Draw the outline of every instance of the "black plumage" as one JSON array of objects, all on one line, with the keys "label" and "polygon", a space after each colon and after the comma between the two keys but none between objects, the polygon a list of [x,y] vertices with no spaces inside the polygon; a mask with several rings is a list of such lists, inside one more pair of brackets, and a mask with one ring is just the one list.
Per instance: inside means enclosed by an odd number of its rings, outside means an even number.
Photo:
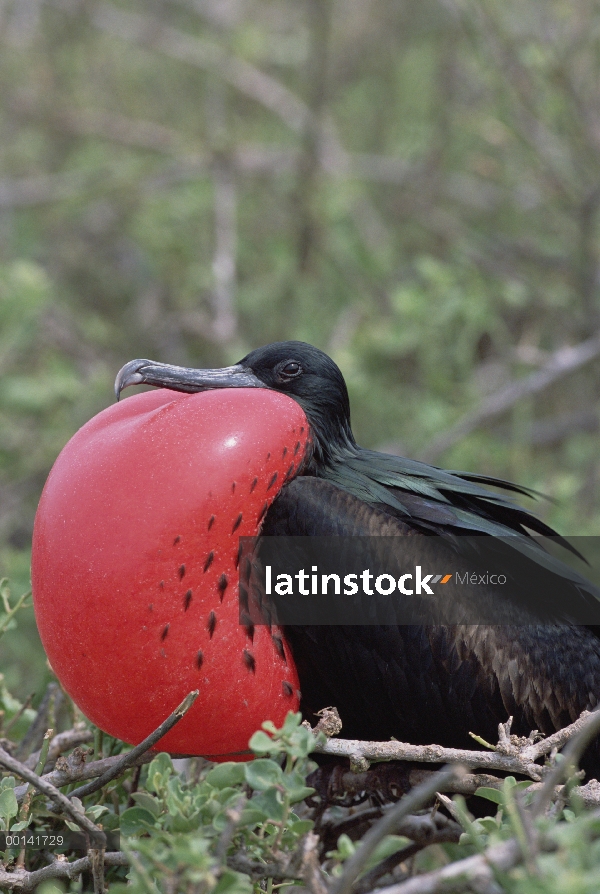
[{"label": "black plumage", "polygon": [[[515,501],[513,494],[529,495],[529,491],[511,483],[479,475],[446,471],[416,461],[362,449],[353,438],[347,389],[340,370],[324,352],[302,342],[280,342],[252,351],[236,365],[222,370],[183,369],[140,359],[127,364],[116,379],[117,394],[129,384],[150,384],[188,392],[227,387],[260,387],[282,391],[301,403],[311,427],[312,445],[299,476],[285,485],[267,513],[262,526],[262,535],[345,536],[396,536],[402,552],[427,548],[426,539],[436,533],[452,567],[481,567],[509,560],[513,571],[509,588],[481,588],[482,601],[498,607],[497,624],[460,623],[460,605],[470,594],[451,585],[444,595],[454,610],[443,623],[320,626],[308,624],[284,628],[299,671],[305,712],[310,718],[320,708],[334,704],[340,712],[345,737],[401,740],[461,747],[471,746],[470,731],[494,741],[498,723],[513,715],[513,731],[524,735],[534,728],[548,734],[576,719],[582,710],[594,708],[600,698],[600,628],[573,623],[599,613],[600,594],[590,582],[544,550],[531,534],[551,537],[569,550],[569,544]],[[490,486],[509,492],[509,496],[490,490]]]}]

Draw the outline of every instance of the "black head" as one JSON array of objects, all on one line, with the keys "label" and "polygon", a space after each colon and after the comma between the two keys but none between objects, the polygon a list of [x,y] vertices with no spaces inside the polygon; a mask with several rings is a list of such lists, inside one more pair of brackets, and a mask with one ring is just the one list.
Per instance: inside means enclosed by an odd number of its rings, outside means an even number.
[{"label": "black head", "polygon": [[327,464],[341,450],[355,446],[351,430],[349,399],[344,379],[337,365],[323,352],[304,342],[288,341],[269,344],[250,353],[233,366],[220,369],[190,369],[162,364],[148,360],[134,360],[124,366],[117,376],[115,390],[118,398],[123,388],[133,384],[148,384],[191,393],[219,388],[254,387],[266,388],[287,394],[301,405],[311,426],[314,445],[314,461]]}]

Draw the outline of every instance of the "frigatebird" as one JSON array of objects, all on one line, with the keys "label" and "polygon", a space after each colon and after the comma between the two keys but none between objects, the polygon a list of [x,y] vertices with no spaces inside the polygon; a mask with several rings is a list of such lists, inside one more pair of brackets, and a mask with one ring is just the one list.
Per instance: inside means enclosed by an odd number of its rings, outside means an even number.
[{"label": "frigatebird", "polygon": [[[475,623],[472,615],[449,617],[448,622],[351,625],[292,624],[283,628],[300,675],[303,712],[312,720],[317,710],[335,704],[342,718],[344,737],[367,739],[389,739],[463,747],[472,746],[471,731],[494,741],[498,723],[513,716],[513,732],[526,736],[534,728],[547,735],[575,720],[584,709],[594,709],[600,697],[600,629],[585,610],[599,607],[600,593],[591,583],[546,551],[532,535],[555,538],[555,532],[516,501],[514,494],[531,496],[532,492],[506,481],[470,473],[447,471],[413,460],[358,447],[351,430],[349,397],[342,373],[330,357],[307,343],[286,340],[254,350],[233,366],[221,369],[189,369],[142,359],[128,362],[118,374],[115,386],[117,397],[126,386],[144,384],[191,393],[220,388],[267,388],[289,395],[302,406],[311,428],[311,447],[298,474],[284,486],[262,521],[262,535],[355,537],[369,535],[397,536],[400,550],[406,551],[436,534],[443,543],[445,559],[459,568],[483,568],[508,559],[513,563],[508,588],[486,584],[478,590],[483,599],[502,606],[496,623]],[[469,600],[469,591],[454,586],[443,594],[446,600]]]}]

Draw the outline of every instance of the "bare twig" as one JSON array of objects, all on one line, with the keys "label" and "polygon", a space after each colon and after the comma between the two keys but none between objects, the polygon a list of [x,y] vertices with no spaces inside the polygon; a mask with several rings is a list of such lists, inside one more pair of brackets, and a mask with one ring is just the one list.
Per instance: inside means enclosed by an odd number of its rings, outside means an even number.
[{"label": "bare twig", "polygon": [[225,343],[234,339],[237,327],[235,307],[236,270],[237,264],[237,201],[235,172],[228,152],[223,151],[227,145],[228,139],[227,114],[227,86],[221,79],[211,78],[209,85],[206,107],[207,124],[211,142],[214,148],[214,160],[212,166],[212,173],[214,204],[214,238],[212,306],[213,314],[208,328],[216,342]]},{"label": "bare twig", "polygon": [[[405,862],[427,846],[434,844],[449,843],[457,843],[463,831],[461,826],[457,823],[452,823],[432,832],[428,839],[423,841],[415,841],[388,857],[363,876],[353,888],[353,894],[367,894],[372,891],[377,881],[401,863]],[[399,830],[398,834],[405,835],[403,831]]]},{"label": "bare twig", "polygon": [[278,116],[295,133],[303,133],[308,110],[304,102],[285,86],[246,61],[229,54],[217,44],[203,38],[197,37],[163,24],[160,20],[141,14],[124,11],[108,3],[97,3],[92,10],[92,22],[97,28],[122,40],[157,50],[172,58],[218,74],[243,94],[258,102]]},{"label": "bare twig", "polygon": [[600,355],[600,334],[596,333],[594,336],[574,346],[564,346],[553,353],[544,367],[529,376],[511,383],[488,397],[479,408],[463,417],[459,422],[433,440],[425,450],[422,457],[424,461],[430,462],[474,430],[506,412],[522,399],[542,391],[568,374],[577,370]]},{"label": "bare twig", "polygon": [[[93,779],[103,774],[120,762],[123,756],[117,755],[87,763],[82,749],[76,748],[73,753],[59,760],[54,770],[40,777],[57,788],[87,779]],[[151,752],[140,755],[131,766],[141,766],[151,761],[155,754]],[[26,786],[16,786],[15,795],[19,801],[25,794]]]},{"label": "bare twig", "polygon": [[31,706],[34,694],[29,694],[18,710],[4,726],[2,731],[7,738],[10,731],[19,721],[23,715]]},{"label": "bare twig", "polygon": [[54,706],[56,699],[62,696],[62,692],[58,683],[54,682],[50,682],[46,688],[37,710],[36,715],[31,723],[25,735],[19,744],[16,756],[21,760],[25,760],[32,750],[40,749],[49,725],[54,725],[50,723],[50,718],[54,711]]},{"label": "bare twig", "polygon": [[95,136],[131,147],[163,153],[181,155],[187,142],[185,136],[178,131],[152,121],[125,116],[113,110],[92,107],[74,108],[70,105],[60,106],[57,102],[50,108],[31,97],[20,95],[16,99],[7,101],[13,119],[39,125],[43,128],[76,135]]},{"label": "bare twig", "polygon": [[[466,796],[475,794],[479,788],[486,787],[501,791],[504,783],[504,778],[486,774],[473,774],[467,773],[461,779],[449,784],[447,791],[456,794],[461,794]],[[590,780],[589,782],[578,787],[577,794],[582,804],[587,808],[600,808],[600,783],[596,780]],[[421,781],[432,777],[435,771],[420,769],[410,772],[410,780],[412,784],[417,784]],[[533,794],[540,792],[544,782],[532,782],[526,791]],[[553,798],[560,798],[564,792],[564,786],[558,785],[554,787]]]},{"label": "bare twig", "polygon": [[495,882],[495,872],[510,870],[521,858],[520,846],[514,838],[488,849],[484,853],[451,863],[438,870],[417,876],[401,883],[379,889],[378,894],[437,894],[441,892],[476,890],[480,891],[491,890],[498,891],[497,886],[493,889],[485,888]]},{"label": "bare twig", "polygon": [[[408,816],[398,822],[396,833],[424,845],[428,843],[436,834],[444,829],[450,829],[453,835],[457,830],[457,825],[439,812],[434,815],[428,814],[416,814]],[[340,835],[350,832],[357,824],[369,822],[374,819],[379,819],[383,813],[382,808],[376,807],[370,807],[365,810],[353,814],[338,823],[328,824],[323,827],[323,835],[336,841]],[[434,771],[425,771],[415,782],[415,787],[428,780],[434,776]],[[469,775],[465,773],[461,778],[449,782],[447,791],[453,791],[460,786],[461,781]],[[393,804],[387,805],[387,810],[393,809]],[[498,778],[497,782],[501,784],[502,780]]]},{"label": "bare twig", "polygon": [[315,735],[322,733],[328,738],[338,735],[342,729],[342,722],[336,707],[327,707],[318,711],[316,715],[320,718],[314,728],[311,728],[309,722],[304,720],[303,725],[311,729]]},{"label": "bare twig", "polygon": [[538,782],[550,772],[549,768],[541,766],[535,762],[553,751],[561,748],[588,727],[590,712],[584,711],[575,722],[546,738],[535,741],[535,736],[522,739],[510,735],[510,721],[499,725],[499,743],[495,750],[484,751],[448,748],[436,745],[414,745],[393,740],[386,742],[369,742],[358,740],[330,739],[315,746],[315,752],[334,756],[371,761],[384,761],[399,760],[423,763],[459,763],[468,768],[480,768],[522,774]]},{"label": "bare twig", "polygon": [[71,198],[81,193],[97,176],[93,178],[86,174],[75,172],[46,174],[17,178],[5,178],[0,181],[0,208],[24,207]]},{"label": "bare twig", "polygon": [[600,731],[600,709],[587,714],[582,725],[575,736],[568,742],[561,756],[562,760],[556,764],[546,778],[537,796],[532,808],[533,817],[540,815],[553,798],[556,785],[573,773],[576,765],[588,744]]},{"label": "bare twig", "polygon": [[104,879],[104,857],[105,855],[103,850],[93,849],[88,852],[90,860],[90,866],[93,883],[94,894],[106,894]]},{"label": "bare twig", "polygon": [[94,734],[84,723],[79,723],[74,728],[62,732],[55,735],[50,744],[47,761],[51,763],[55,762],[61,754],[70,749],[92,742]]},{"label": "bare twig", "polygon": [[304,838],[301,845],[301,867],[300,871],[302,880],[311,894],[328,894],[328,888],[320,865],[318,848],[319,844],[319,837],[313,832],[309,832]]},{"label": "bare twig", "polygon": [[350,894],[353,884],[363,869],[367,861],[379,843],[389,834],[395,831],[402,820],[428,802],[438,790],[444,790],[450,781],[459,777],[463,772],[461,767],[454,766],[445,768],[437,773],[429,780],[418,786],[409,793],[372,827],[362,840],[354,854],[346,861],[342,875],[331,885],[330,894]]},{"label": "bare twig", "polygon": [[[53,879],[64,880],[75,880],[84,872],[89,872],[92,868],[92,861],[89,855],[72,862],[56,860],[50,865],[38,870],[29,872],[24,869],[16,869],[8,872],[0,865],[0,889],[18,894],[28,894],[35,891],[42,882]],[[129,862],[127,856],[121,851],[104,854],[104,862],[106,866],[127,866]]]},{"label": "bare twig", "polygon": [[256,860],[252,860],[243,853],[237,853],[227,857],[227,864],[230,868],[247,875],[255,881],[270,878],[278,882],[284,881],[303,880],[299,871],[282,865],[278,862],[264,862]]},{"label": "bare twig", "polygon": [[0,764],[12,772],[24,779],[54,802],[61,811],[88,834],[95,847],[99,849],[104,849],[106,845],[106,837],[103,831],[73,805],[70,800],[51,784],[45,781],[34,772],[8,754],[4,749],[0,748]]},{"label": "bare twig", "polygon": [[119,758],[120,759],[96,780],[78,788],[70,793],[69,798],[77,797],[81,798],[101,788],[108,782],[120,775],[127,769],[134,765],[139,757],[149,750],[171,729],[182,719],[198,697],[199,691],[194,689],[162,724],[137,746]]},{"label": "bare twig", "polygon": [[524,774],[538,781],[544,775],[545,769],[535,763],[535,759],[528,749],[523,749],[520,755],[507,755],[492,751],[482,751],[447,748],[436,745],[415,745],[395,741],[385,742],[367,742],[359,740],[330,739],[326,743],[316,746],[315,752],[334,756],[354,758],[361,757],[369,761],[378,761],[401,760],[423,763],[460,763],[469,768],[482,768]]}]

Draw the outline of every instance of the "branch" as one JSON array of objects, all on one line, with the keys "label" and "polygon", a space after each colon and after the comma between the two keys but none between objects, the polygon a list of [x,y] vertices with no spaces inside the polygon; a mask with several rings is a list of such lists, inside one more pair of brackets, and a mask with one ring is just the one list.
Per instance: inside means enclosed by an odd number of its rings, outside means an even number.
[{"label": "branch", "polygon": [[[482,787],[493,788],[501,792],[505,778],[484,773],[476,774],[466,773],[461,779],[449,784],[447,791],[452,794],[461,794],[467,796],[476,794],[477,790]],[[593,779],[584,785],[580,785],[577,789],[577,796],[585,807],[591,809],[600,808],[600,784],[597,780]],[[416,769],[410,773],[410,784],[416,784],[432,776],[435,771],[422,769]],[[532,782],[526,792],[536,794],[542,790],[544,782]],[[555,785],[552,798],[557,799],[562,797],[565,791],[564,786]],[[412,837],[402,831],[407,837]]]},{"label": "branch", "polygon": [[499,742],[494,750],[485,751],[447,748],[436,745],[414,745],[394,740],[387,742],[335,739],[329,739],[324,743],[315,745],[314,752],[339,757],[347,757],[357,766],[363,766],[366,761],[383,761],[400,760],[421,763],[459,763],[468,768],[482,768],[526,775],[536,781],[542,780],[551,770],[536,763],[541,758],[562,747],[568,742],[589,729],[590,719],[597,717],[596,712],[584,711],[575,722],[548,737],[535,741],[535,731],[528,739],[510,735],[512,717],[504,724],[499,724]]},{"label": "branch", "polygon": [[74,109],[70,106],[48,108],[29,98],[21,95],[9,104],[9,109],[14,118],[29,122],[64,133],[85,136],[98,136],[126,146],[167,154],[181,154],[183,148],[189,141],[180,132],[148,120],[132,118],[112,110],[89,107]]},{"label": "branch", "polygon": [[[574,195],[578,190],[579,182],[569,148],[556,130],[552,130],[542,119],[539,89],[532,78],[530,69],[521,62],[515,43],[504,33],[497,15],[489,3],[469,3],[472,14],[468,20],[477,22],[477,33],[484,44],[481,48],[486,57],[493,60],[496,72],[501,73],[511,93],[511,123],[526,145],[532,149],[539,164],[539,169],[554,190],[560,191],[564,197],[573,201]],[[467,23],[468,10],[463,17],[467,32],[471,30]]]},{"label": "branch", "polygon": [[556,785],[574,772],[575,767],[588,744],[600,731],[600,710],[596,710],[579,719],[581,723],[576,735],[568,742],[562,754],[562,761],[556,764],[546,778],[534,803],[532,811],[534,817],[539,816],[545,809],[553,798]]},{"label": "branch", "polygon": [[306,887],[311,894],[328,894],[328,889],[323,872],[320,865],[318,849],[319,841],[319,836],[312,832],[308,832],[304,838],[301,845],[301,858],[300,873]]},{"label": "branch", "polygon": [[553,353],[544,367],[527,377],[511,383],[493,394],[482,403],[480,407],[464,416],[461,420],[448,430],[437,437],[423,452],[423,461],[430,462],[467,435],[487,422],[503,414],[524,398],[539,393],[568,374],[580,368],[600,355],[600,332],[575,346],[564,346]]},{"label": "branch", "polygon": [[278,862],[264,862],[256,860],[252,860],[243,853],[239,852],[227,857],[227,866],[236,871],[247,875],[254,881],[258,881],[271,878],[275,882],[279,883],[285,881],[301,881],[301,874],[296,870],[291,870]]},{"label": "branch", "polygon": [[[163,24],[160,20],[145,15],[123,11],[108,3],[94,5],[92,21],[97,28],[123,40],[161,52],[169,57],[217,74],[239,91],[274,113],[291,130],[302,137],[310,126],[318,133],[319,161],[325,171],[334,169],[348,173],[349,167],[348,155],[338,139],[333,122],[325,116],[321,123],[302,99],[274,78],[244,60],[229,54],[217,44],[200,37],[189,35],[175,28]],[[359,156],[358,164],[364,167],[373,167],[371,156]]]},{"label": "branch", "polygon": [[276,80],[242,59],[230,55],[217,44],[200,37],[189,35],[177,29],[163,24],[160,20],[141,14],[123,11],[108,3],[99,3],[94,6],[91,17],[92,23],[100,30],[122,40],[159,51],[172,58],[205,70],[215,72],[242,93],[259,103],[275,114],[295,133],[303,133],[308,113],[307,105],[290,90]]},{"label": "branch", "polygon": [[469,768],[483,768],[527,775],[536,780],[540,780],[544,774],[544,768],[535,763],[534,755],[527,749],[522,749],[519,755],[507,755],[492,751],[483,751],[448,748],[436,745],[414,745],[397,741],[383,742],[368,742],[356,740],[332,739],[321,745],[317,745],[314,750],[317,753],[350,758],[360,767],[365,761],[389,761],[394,760],[413,761],[419,763],[459,763]]},{"label": "branch", "polygon": [[210,298],[213,313],[207,329],[214,341],[223,344],[235,339],[237,327],[237,317],[235,309],[235,295],[237,271],[237,194],[235,174],[229,153],[218,151],[228,144],[227,111],[227,99],[229,92],[222,80],[211,78],[208,86],[206,108],[207,129],[213,149],[214,162],[211,169],[213,186],[214,216],[214,250],[212,267],[213,281]]},{"label": "branch", "polygon": [[[456,862],[435,871],[380,890],[380,894],[434,894],[456,890],[464,891],[466,885],[483,891],[495,881],[495,871],[507,871],[528,856],[532,844],[528,839],[526,851],[514,837],[509,841],[487,848],[482,854]],[[550,773],[538,792],[531,811],[531,819],[540,815],[555,794],[555,783],[568,775],[588,744],[600,729],[600,711],[595,711],[585,717],[576,734],[567,745],[562,760]],[[536,849],[548,851],[556,849],[556,843],[536,835],[535,840]],[[531,835],[536,833],[531,823],[529,829]]]},{"label": "branch", "polygon": [[[92,870],[92,860],[90,856],[86,856],[75,861],[69,862],[57,859],[50,865],[38,870],[29,872],[24,869],[16,869],[12,871],[6,871],[0,863],[0,890],[13,891],[19,894],[28,894],[35,891],[41,883],[50,879],[73,880],[83,873]],[[104,854],[104,862],[106,866],[129,866],[128,857],[121,851]]]},{"label": "branch", "polygon": [[[122,761],[123,755],[117,755],[86,763],[85,756],[81,749],[76,748],[73,752],[61,761],[54,770],[40,777],[57,788],[61,788],[72,783],[95,778],[102,775]],[[151,761],[156,754],[147,752],[137,758],[132,766],[141,766]],[[14,791],[19,802],[26,792],[27,786],[17,786]]]},{"label": "branch", "polygon": [[454,828],[445,827],[433,833],[427,841],[421,842],[415,841],[388,857],[363,876],[353,888],[353,894],[369,894],[373,889],[380,878],[394,870],[399,864],[405,862],[429,845],[447,843],[458,843],[463,830],[457,823],[453,823]]},{"label": "branch", "polygon": [[[43,174],[25,177],[8,177],[0,179],[0,209],[26,207],[55,202],[83,195],[93,190],[108,192],[122,189],[122,180],[118,177],[110,178],[110,174],[103,175],[100,183],[98,172],[90,174],[70,173]],[[300,152],[294,149],[280,149],[267,146],[248,145],[232,151],[227,158],[233,172],[248,175],[282,175],[293,174],[297,169]],[[407,170],[405,162],[401,159],[382,156],[370,156],[371,163],[364,163],[361,156],[349,154],[343,167],[336,166],[321,158],[322,168],[326,174],[336,179],[356,179],[395,184],[406,178],[414,169]],[[142,193],[148,194],[176,183],[209,175],[216,158],[210,153],[196,153],[192,155],[177,156],[175,164],[168,162],[163,171],[141,181],[139,187]],[[116,137],[108,130],[97,135],[114,141]]]},{"label": "branch", "polygon": [[498,887],[488,888],[496,879],[496,872],[510,870],[521,858],[521,850],[515,838],[498,845],[488,848],[484,853],[454,862],[438,870],[415,877],[401,883],[378,889],[378,894],[437,894],[442,891],[446,892],[455,891],[466,892],[468,880],[476,881],[478,891],[497,891]]},{"label": "branch", "polygon": [[[438,811],[434,814],[414,814],[408,815],[397,823],[395,833],[422,844],[428,843],[433,836],[445,829],[455,833],[457,829],[456,824]],[[323,829],[323,836],[336,842],[341,834],[348,834],[362,823],[369,823],[373,820],[381,818],[384,812],[393,808],[393,803],[383,807],[369,808],[350,815],[338,822],[325,825]],[[475,778],[472,774],[463,773],[447,783],[445,790],[453,793],[457,788],[461,788],[464,779]],[[411,791],[424,783],[430,781],[440,771],[424,771],[419,773],[411,787]],[[491,779],[495,782],[502,783],[501,779],[489,776],[485,779]]]},{"label": "branch", "polygon": [[73,805],[71,801],[56,788],[44,780],[26,766],[9,755],[4,749],[0,747],[0,765],[24,779],[54,802],[60,810],[82,829],[89,837],[95,848],[101,850],[106,847],[106,837],[103,831]]},{"label": "branch", "polygon": [[64,731],[55,735],[50,744],[48,754],[47,763],[54,763],[58,758],[62,754],[66,751],[80,746],[92,742],[94,737],[93,732],[82,723],[77,725],[72,729]]},{"label": "branch", "polygon": [[183,718],[187,712],[191,708],[199,694],[197,689],[188,694],[183,701],[163,723],[139,744],[129,752],[119,757],[117,761],[96,780],[76,789],[69,794],[70,798],[76,797],[81,798],[100,789],[108,782],[120,775],[127,769],[131,767]]},{"label": "branch", "polygon": [[91,180],[90,176],[82,173],[67,172],[63,173],[45,174],[19,178],[5,178],[0,181],[0,208],[26,207],[43,203],[64,200],[78,195],[88,187]]},{"label": "branch", "polygon": [[445,768],[436,773],[428,780],[415,788],[400,801],[383,817],[375,824],[363,838],[355,853],[346,861],[342,875],[330,886],[330,894],[350,894],[353,884],[364,868],[368,860],[380,842],[388,835],[395,831],[403,819],[425,804],[439,791],[443,791],[452,780],[459,778],[462,773],[462,767],[453,766]]}]

